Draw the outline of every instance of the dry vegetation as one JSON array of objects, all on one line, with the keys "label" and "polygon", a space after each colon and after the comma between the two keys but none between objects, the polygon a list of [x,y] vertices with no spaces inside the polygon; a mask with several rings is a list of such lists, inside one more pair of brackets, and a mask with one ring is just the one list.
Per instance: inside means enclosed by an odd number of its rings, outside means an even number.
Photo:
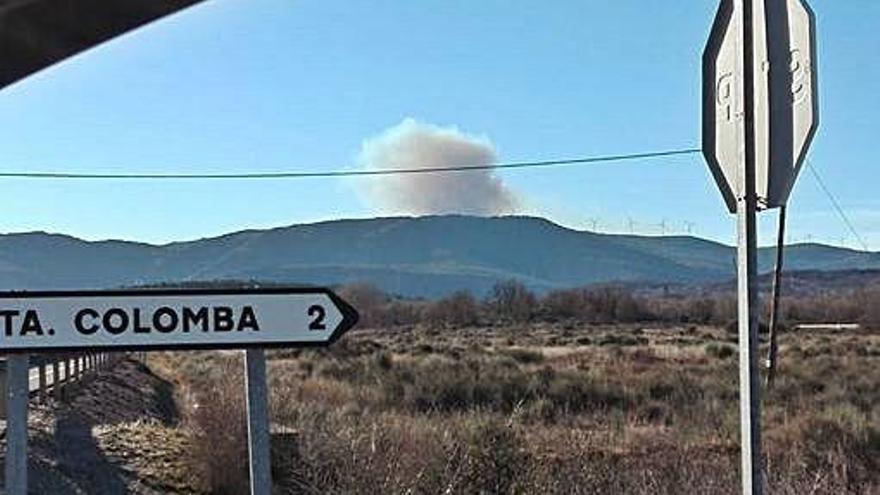
[{"label": "dry vegetation", "polygon": [[[497,284],[483,301],[466,292],[459,292],[435,301],[408,300],[391,297],[372,286],[363,284],[343,287],[339,292],[362,313],[362,327],[384,327],[425,323],[437,326],[463,327],[500,321],[519,322],[575,320],[590,323],[627,323],[640,322],[692,324],[735,325],[736,301],[734,294],[726,291],[715,291],[678,294],[639,293],[612,285],[556,290],[538,297],[519,282],[511,280]],[[853,322],[880,329],[880,287],[867,286],[815,294],[790,296],[783,290],[781,321],[790,323],[831,322]]]},{"label": "dry vegetation", "polygon": [[[367,292],[346,294],[351,299],[370,296],[365,328],[352,332],[329,350],[287,350],[270,354],[271,415],[273,423],[273,472],[279,493],[630,493],[635,494],[738,493],[738,446],[736,340],[722,325],[656,323],[668,302],[649,304],[617,291],[555,293],[541,300],[508,284],[484,302],[461,293],[435,303],[402,303]],[[880,494],[880,335],[867,331],[857,334],[783,333],[781,343],[781,373],[773,390],[765,398],[766,465],[771,494]],[[156,354],[151,362],[178,380],[185,426],[196,446],[191,462],[203,492],[243,493],[246,482],[241,364],[234,353]],[[719,321],[725,302],[679,301],[694,320]],[[420,320],[424,323],[390,322],[386,318]],[[651,319],[654,323],[618,323]]]}]

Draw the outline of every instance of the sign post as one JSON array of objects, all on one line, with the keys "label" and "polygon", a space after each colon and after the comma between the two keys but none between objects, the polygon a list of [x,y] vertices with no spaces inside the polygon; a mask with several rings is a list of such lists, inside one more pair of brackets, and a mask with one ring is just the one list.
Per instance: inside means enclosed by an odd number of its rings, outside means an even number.
[{"label": "sign post", "polygon": [[[757,276],[757,221],[755,121],[755,107],[747,103],[744,107],[744,127],[739,174],[742,190],[737,196],[737,253],[739,369],[742,491],[748,495],[759,495],[763,493],[761,441],[761,407],[759,379],[757,364],[758,349],[757,298],[756,282]],[[743,94],[746,102],[754,101],[754,43],[753,0],[742,0],[742,32]]]},{"label": "sign post", "polygon": [[264,351],[260,349],[247,349],[245,353],[244,360],[246,373],[245,378],[247,397],[247,408],[249,451],[250,495],[267,495],[271,493],[271,440],[269,428],[266,368]]},{"label": "sign post", "polygon": [[7,495],[27,495],[28,488],[27,477],[28,411],[29,387],[29,359],[27,354],[20,354],[7,357],[7,420],[5,469],[6,491]]},{"label": "sign post", "polygon": [[814,16],[804,0],[722,0],[703,57],[703,152],[729,210],[737,215],[737,260],[742,491],[743,495],[762,495],[764,486],[761,449],[761,406],[758,362],[757,279],[757,210],[785,206],[818,124],[815,25]]},{"label": "sign post", "polygon": [[[744,494],[760,495],[763,491],[761,441],[761,407],[759,371],[757,365],[757,357],[759,353],[757,308],[758,302],[756,283],[757,279],[757,210],[755,152],[755,118],[753,105],[746,105],[744,113],[745,124],[743,158],[741,169],[743,192],[737,198],[737,256],[739,368],[742,488]],[[754,75],[752,53],[753,41],[752,0],[742,0],[744,7],[743,37],[744,41],[744,90],[746,101],[753,100]]]}]

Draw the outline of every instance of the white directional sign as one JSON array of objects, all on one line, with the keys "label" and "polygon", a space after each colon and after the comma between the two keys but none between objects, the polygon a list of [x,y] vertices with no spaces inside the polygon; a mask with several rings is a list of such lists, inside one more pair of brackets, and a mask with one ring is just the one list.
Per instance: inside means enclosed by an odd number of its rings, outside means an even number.
[{"label": "white directional sign", "polygon": [[[773,208],[785,205],[818,125],[818,108],[815,29],[814,15],[804,0],[753,0],[754,52],[754,73],[753,102],[755,126],[755,154],[756,192],[759,208]],[[722,0],[703,58],[703,151],[726,202],[732,212],[736,211],[736,198],[744,195],[741,171],[745,152],[745,98],[741,3],[733,0]]]},{"label": "white directional sign", "polygon": [[356,323],[358,316],[354,309],[327,289],[298,289],[268,288],[263,289],[205,290],[154,290],[67,292],[16,292],[0,294],[0,352],[28,351],[33,352],[61,349],[89,349],[232,348],[328,345]]}]

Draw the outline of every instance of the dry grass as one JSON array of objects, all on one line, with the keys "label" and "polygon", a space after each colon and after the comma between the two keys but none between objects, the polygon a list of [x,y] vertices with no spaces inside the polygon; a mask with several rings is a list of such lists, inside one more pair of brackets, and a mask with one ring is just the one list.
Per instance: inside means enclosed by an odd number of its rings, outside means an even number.
[{"label": "dry grass", "polygon": [[[270,364],[271,415],[276,432],[273,438],[273,470],[279,493],[628,493],[640,494],[738,493],[738,436],[735,344],[723,330],[707,327],[593,326],[562,322],[442,330],[419,327],[400,327],[352,333],[330,350],[289,351],[274,354]],[[773,494],[819,493],[880,494],[880,337],[869,335],[784,334],[781,369],[776,388],[766,395],[764,422],[768,481]],[[193,441],[204,450],[193,457],[197,464],[243,454],[244,430],[227,427],[240,422],[241,391],[239,362],[228,356],[204,354],[196,360],[165,355],[181,380],[201,412],[189,415]],[[206,491],[240,494],[240,480],[213,478]],[[214,472],[217,468],[202,466],[196,473]]]},{"label": "dry grass", "polygon": [[248,470],[246,410],[241,359],[234,353],[164,353],[153,356],[150,364],[162,374],[174,378],[177,386],[177,399],[182,411],[181,429],[186,435],[190,448],[186,456],[191,484],[198,487],[202,492],[218,495],[236,495],[248,492]]},{"label": "dry grass", "polygon": [[192,452],[192,445],[180,429],[153,420],[131,422],[94,427],[93,433],[104,454],[115,462],[125,465],[127,470],[132,472],[140,484],[148,486],[166,493],[187,494],[193,493],[189,460]]}]

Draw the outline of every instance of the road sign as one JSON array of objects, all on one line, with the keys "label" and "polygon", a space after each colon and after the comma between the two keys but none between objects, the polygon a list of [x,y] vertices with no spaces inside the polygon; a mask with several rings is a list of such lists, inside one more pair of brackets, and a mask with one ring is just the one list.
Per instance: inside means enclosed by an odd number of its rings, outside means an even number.
[{"label": "road sign", "polygon": [[703,57],[703,152],[729,209],[737,214],[737,253],[741,458],[742,494],[759,495],[763,492],[763,460],[761,452],[761,405],[757,363],[758,343],[757,308],[757,209],[784,207],[818,124],[815,26],[814,16],[804,0],[722,0]]},{"label": "road sign", "polygon": [[745,152],[745,105],[750,104],[754,112],[755,186],[759,208],[775,208],[785,204],[818,126],[818,109],[815,16],[804,0],[753,0],[754,49],[752,55],[755,78],[751,88],[752,103],[746,101],[743,48],[742,4],[734,0],[722,0],[703,57],[703,152],[730,211],[736,212],[736,198],[743,195],[744,184],[739,168]]},{"label": "road sign", "polygon": [[102,349],[170,349],[276,347],[291,346],[318,346],[330,344],[356,323],[358,317],[355,310],[328,289],[261,288],[224,290],[140,290],[73,292],[16,292],[0,294],[0,349],[4,352],[36,352],[53,350]]}]

